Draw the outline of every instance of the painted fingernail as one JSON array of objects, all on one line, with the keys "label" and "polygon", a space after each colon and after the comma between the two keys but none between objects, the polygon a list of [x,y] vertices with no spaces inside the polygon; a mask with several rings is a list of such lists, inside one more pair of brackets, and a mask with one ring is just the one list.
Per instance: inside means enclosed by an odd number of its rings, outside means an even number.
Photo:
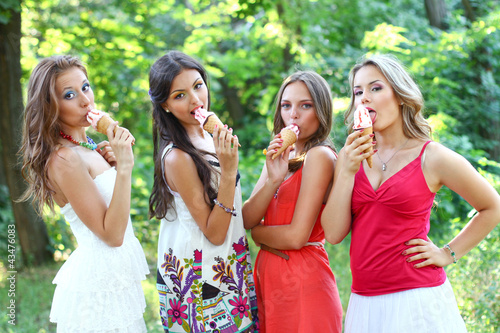
[{"label": "painted fingernail", "polygon": [[403,250],[402,255],[406,255],[407,253],[408,252],[404,251]]},{"label": "painted fingernail", "polygon": [[374,153],[378,152],[378,149],[376,149],[373,151]]},{"label": "painted fingernail", "polygon": [[373,133],[368,136],[373,137],[376,135]]}]

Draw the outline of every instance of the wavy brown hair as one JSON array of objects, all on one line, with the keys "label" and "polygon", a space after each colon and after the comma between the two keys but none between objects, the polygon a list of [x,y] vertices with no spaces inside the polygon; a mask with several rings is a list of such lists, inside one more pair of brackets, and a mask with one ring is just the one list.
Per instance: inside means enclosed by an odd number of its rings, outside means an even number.
[{"label": "wavy brown hair", "polygon": [[421,92],[418,86],[412,77],[396,57],[388,54],[382,54],[369,57],[363,57],[352,69],[349,75],[349,80],[351,92],[351,97],[349,106],[345,113],[344,118],[345,122],[352,133],[353,115],[355,109],[354,102],[355,99],[353,86],[355,76],[360,69],[366,66],[373,66],[377,68],[387,80],[391,86],[398,100],[404,104],[399,107],[403,118],[403,129],[404,133],[407,138],[416,138],[428,141],[431,137],[431,127],[423,115],[424,105],[424,100]]},{"label": "wavy brown hair", "polygon": [[273,133],[275,136],[286,126],[281,116],[281,102],[284,91],[289,84],[299,81],[303,82],[306,86],[310,94],[316,111],[316,115],[320,124],[317,130],[309,139],[306,143],[303,152],[298,156],[289,161],[289,170],[292,172],[298,170],[302,165],[308,150],[316,146],[327,146],[336,152],[334,145],[329,135],[333,124],[333,107],[330,87],[324,78],[315,72],[311,71],[298,71],[286,78],[282,84],[276,97],[275,104],[274,126]]},{"label": "wavy brown hair", "polygon": [[[177,148],[189,154],[195,164],[198,175],[204,187],[205,193],[205,201],[213,208],[213,200],[217,197],[218,191],[212,184],[212,175],[218,172],[209,164],[205,156],[210,155],[217,158],[215,154],[199,150],[193,145],[185,129],[174,115],[165,111],[162,106],[169,97],[173,80],[183,71],[187,69],[193,69],[199,72],[206,85],[209,78],[207,72],[198,61],[179,51],[170,51],[155,62],[150,69],[149,79],[150,88],[149,93],[153,108],[152,114],[153,122],[152,135],[153,133],[154,181],[152,191],[149,201],[149,215],[158,219],[165,218],[169,209],[175,211],[173,204],[173,195],[168,189],[163,177],[162,166],[162,153],[165,147],[171,143]],[[208,102],[207,109],[210,110],[210,93],[208,89]]]},{"label": "wavy brown hair", "polygon": [[28,188],[18,201],[25,201],[32,197],[37,213],[42,214],[44,205],[48,206],[53,213],[54,207],[53,195],[54,191],[49,181],[47,164],[52,153],[57,149],[60,127],[58,122],[59,108],[55,88],[57,78],[68,70],[76,67],[82,71],[88,79],[86,68],[78,58],[67,55],[60,55],[42,59],[34,69],[29,80],[27,94],[27,103],[23,115],[23,124],[22,143],[19,153],[22,159],[22,174],[28,184]]}]

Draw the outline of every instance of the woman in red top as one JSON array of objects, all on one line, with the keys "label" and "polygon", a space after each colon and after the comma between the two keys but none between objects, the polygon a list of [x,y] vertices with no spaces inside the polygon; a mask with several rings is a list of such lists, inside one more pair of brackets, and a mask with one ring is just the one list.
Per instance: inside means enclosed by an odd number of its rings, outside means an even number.
[{"label": "woman in red top", "polygon": [[[494,189],[463,157],[439,144],[430,140],[430,126],[422,116],[423,98],[419,88],[403,67],[394,57],[381,55],[365,59],[352,69],[349,79],[352,91],[351,102],[345,116],[351,129],[354,110],[360,103],[370,111],[376,141],[355,131],[349,135],[339,157],[335,174],[335,184],[323,214],[322,221],[327,241],[337,244],[351,231],[351,250],[352,292],[346,316],[345,332],[395,332],[467,332],[458,310],[453,291],[442,267],[457,261],[481,241],[497,225],[500,218],[500,198]],[[466,227],[448,244],[440,248],[427,237],[430,226],[429,217],[435,193],[444,185],[460,195],[478,211]],[[365,158],[373,154],[373,168],[368,167]],[[373,144],[376,148],[373,152],[362,153]]]},{"label": "woman in red top", "polygon": [[[261,244],[261,249],[256,260],[255,276],[261,332],[302,332],[341,332],[342,309],[334,276],[329,266],[328,256],[324,248],[325,237],[319,220],[332,184],[336,155],[329,137],[332,124],[332,100],[329,86],[321,76],[311,71],[296,72],[285,80],[277,96],[274,123],[274,138],[267,149],[266,160],[262,173],[250,197],[243,207],[243,215],[245,227],[252,230],[252,236],[256,243]],[[272,158],[282,144],[280,130],[289,125],[297,125],[300,131],[294,149],[288,148],[277,159]]]}]

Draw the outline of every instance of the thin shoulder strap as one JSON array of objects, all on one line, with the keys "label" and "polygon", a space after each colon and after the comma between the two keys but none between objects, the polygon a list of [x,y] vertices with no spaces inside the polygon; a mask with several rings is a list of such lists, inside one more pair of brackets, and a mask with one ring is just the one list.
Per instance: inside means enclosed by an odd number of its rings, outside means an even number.
[{"label": "thin shoulder strap", "polygon": [[421,159],[421,163],[422,165],[424,164],[425,156],[425,149],[427,145],[431,142],[432,142],[432,140],[428,140],[423,146],[421,151],[419,155],[420,161]]},{"label": "thin shoulder strap", "polygon": [[162,153],[161,162],[162,178],[167,185],[168,187],[168,185],[165,178],[164,160],[167,154],[171,151],[174,146],[173,143],[171,143],[165,147]]}]

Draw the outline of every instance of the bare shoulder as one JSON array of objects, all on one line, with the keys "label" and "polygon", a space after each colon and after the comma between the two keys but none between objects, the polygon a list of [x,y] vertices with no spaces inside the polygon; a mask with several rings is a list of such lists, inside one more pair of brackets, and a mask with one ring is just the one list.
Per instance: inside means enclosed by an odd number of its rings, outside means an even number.
[{"label": "bare shoulder", "polygon": [[440,169],[443,167],[453,168],[453,164],[460,163],[458,165],[469,164],[467,160],[464,157],[450,149],[439,143],[435,142],[430,142],[426,148],[425,153],[425,157],[424,164],[429,167],[433,169]]},{"label": "bare shoulder", "polygon": [[165,162],[165,168],[171,170],[178,170],[189,169],[195,167],[194,161],[191,156],[187,153],[179,149],[172,149],[165,157],[164,164]]},{"label": "bare shoulder", "polygon": [[471,164],[464,157],[450,149],[439,143],[432,142],[427,146],[423,160],[422,169],[430,190],[435,193],[444,185],[448,187],[453,186],[453,184],[457,184],[459,180],[467,178],[474,178],[477,176],[477,172]]},{"label": "bare shoulder", "polygon": [[304,173],[308,173],[310,169],[312,172],[317,172],[321,170],[333,170],[337,157],[333,150],[326,146],[318,146],[310,149],[308,152],[304,161]]},{"label": "bare shoulder", "polygon": [[[189,189],[191,190],[196,187],[201,183],[194,160],[192,158],[189,154],[179,149],[172,149],[165,158],[164,163],[165,170],[164,173],[165,179],[172,190],[179,192],[183,189]],[[192,176],[196,174],[196,178]]]},{"label": "bare shoulder", "polygon": [[68,147],[62,147],[55,151],[50,155],[48,163],[48,169],[49,175],[56,177],[69,173],[75,172],[77,170],[84,168],[86,169],[85,164],[79,154],[72,149]]},{"label": "bare shoulder", "polygon": [[320,161],[330,161],[333,163],[337,158],[336,154],[334,152],[330,147],[326,146],[317,146],[312,148],[308,151],[308,152],[306,156],[305,162],[308,160],[313,162]]}]

